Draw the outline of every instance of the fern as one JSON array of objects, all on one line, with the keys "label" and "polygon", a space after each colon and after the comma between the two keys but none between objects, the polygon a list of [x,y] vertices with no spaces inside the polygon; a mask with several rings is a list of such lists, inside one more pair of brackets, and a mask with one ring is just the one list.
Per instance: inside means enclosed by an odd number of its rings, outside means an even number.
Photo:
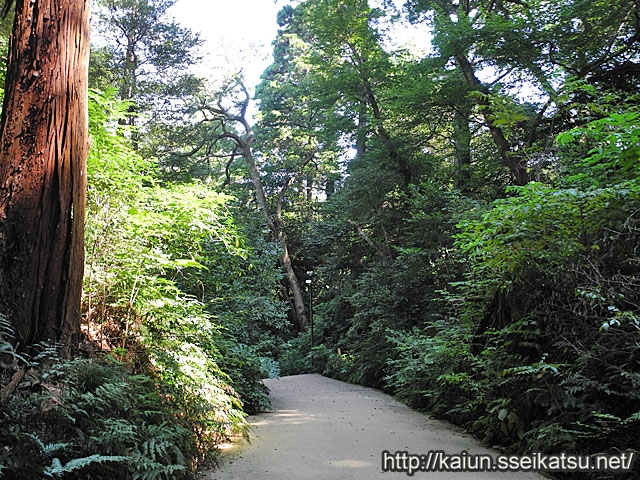
[{"label": "fern", "polygon": [[67,442],[65,443],[58,443],[48,444],[44,445],[43,452],[45,455],[49,455],[59,451],[64,450],[73,445],[73,443]]},{"label": "fern", "polygon": [[32,360],[33,364],[38,365],[48,362],[50,363],[54,362],[61,366],[66,365],[66,363],[60,361],[59,353],[61,344],[52,344],[44,342],[40,342],[32,347],[34,352],[38,352],[32,355]]},{"label": "fern", "polygon": [[56,452],[60,450],[64,450],[73,445],[73,444],[68,442],[66,443],[60,443],[44,444],[38,436],[34,434],[26,433],[25,436],[30,438],[34,440],[39,449],[43,454],[48,455]]},{"label": "fern", "polygon": [[159,478],[176,478],[188,473],[188,469],[183,465],[174,464],[166,465],[156,462],[145,461],[140,463],[139,469],[140,470],[133,474],[133,480],[155,480]]},{"label": "fern", "polygon": [[528,375],[541,375],[550,372],[554,374],[557,374],[559,370],[558,368],[560,365],[546,363],[547,353],[542,355],[541,360],[531,365],[527,365],[508,368],[503,371],[503,374]]},{"label": "fern", "polygon": [[119,477],[162,478],[166,480],[185,478],[191,472],[193,455],[196,451],[192,431],[180,425],[162,397],[157,394],[154,382],[148,377],[131,375],[119,365],[86,360],[56,361],[39,375],[56,387],[44,393],[13,397],[13,405],[1,405],[0,441],[6,448],[0,449],[0,463],[3,475],[14,480],[30,480],[34,478],[67,478],[71,480],[80,480],[88,477],[103,480]]},{"label": "fern", "polygon": [[114,462],[123,462],[129,460],[130,457],[124,456],[104,456],[95,454],[88,457],[74,459],[68,462],[63,466],[58,458],[54,458],[50,466],[45,469],[44,475],[50,477],[60,477],[67,473],[84,468],[89,465],[97,463]]},{"label": "fern", "polygon": [[29,363],[26,358],[17,353],[12,342],[14,339],[15,332],[11,324],[6,317],[0,314],[0,355],[8,355],[14,360],[20,361],[25,364]]},{"label": "fern", "polygon": [[638,421],[640,421],[640,411],[639,411],[627,418],[624,422],[627,423]]}]

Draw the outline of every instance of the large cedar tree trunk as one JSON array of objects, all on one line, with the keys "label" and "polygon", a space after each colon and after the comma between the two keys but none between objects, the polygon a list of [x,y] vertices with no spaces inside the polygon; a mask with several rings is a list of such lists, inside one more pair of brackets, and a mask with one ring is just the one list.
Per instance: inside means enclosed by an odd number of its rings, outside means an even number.
[{"label": "large cedar tree trunk", "polygon": [[69,346],[76,341],[79,333],[81,292],[84,263],[84,224],[86,185],[86,161],[88,153],[88,110],[89,0],[17,0],[16,17],[10,43],[9,62],[0,130],[0,312],[10,320],[22,345],[27,346],[43,340],[60,340]]}]

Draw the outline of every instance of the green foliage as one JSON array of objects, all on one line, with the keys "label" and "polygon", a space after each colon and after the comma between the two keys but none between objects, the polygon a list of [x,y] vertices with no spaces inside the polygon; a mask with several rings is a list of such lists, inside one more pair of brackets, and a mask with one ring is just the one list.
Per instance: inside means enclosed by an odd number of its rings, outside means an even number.
[{"label": "green foliage", "polygon": [[432,409],[435,413],[444,414],[452,407],[449,399],[473,398],[481,389],[481,382],[472,378],[466,371],[471,370],[475,361],[470,349],[471,328],[460,325],[455,319],[446,320],[441,319],[433,322],[426,331],[417,328],[407,332],[389,330],[388,335],[396,351],[396,358],[388,361],[390,373],[385,379],[386,384],[402,399],[415,407]]},{"label": "green foliage", "polygon": [[[253,140],[267,197],[282,191],[277,214],[298,279],[313,268],[314,331],[293,332],[287,289],[278,262],[281,245],[271,241],[246,183],[239,150],[226,152],[232,127],[203,115],[210,111],[206,99],[196,97],[200,81],[177,70],[190,63],[198,38],[163,17],[174,0],[104,0],[101,18],[109,31],[141,33],[137,45],[124,45],[120,34],[94,55],[90,76],[94,86],[118,84],[118,91],[90,92],[92,146],[89,169],[84,332],[94,344],[127,363],[137,376],[120,366],[82,360],[39,366],[41,379],[10,396],[0,431],[10,448],[0,452],[0,472],[9,475],[87,478],[181,478],[224,438],[245,431],[244,413],[270,408],[262,377],[314,372],[389,390],[415,407],[427,409],[512,452],[533,451],[591,453],[638,448],[640,378],[638,373],[640,200],[640,139],[638,103],[638,6],[630,0],[584,2],[411,0],[405,6],[412,21],[429,23],[434,49],[424,58],[393,49],[386,34],[395,18],[387,1],[377,9],[360,0],[305,1],[281,11],[273,61],[255,92],[261,108]],[[0,317],[0,357],[10,366],[1,379],[5,386],[18,367],[37,361],[15,353],[9,325]],[[137,110],[154,114],[140,130],[131,129]],[[240,105],[233,81],[223,87],[230,103]],[[219,193],[211,186],[222,181],[235,197]]]},{"label": "green foliage", "polygon": [[[343,186],[317,209],[309,224],[299,225],[288,235],[301,245],[297,259],[313,266],[316,320],[314,349],[308,331],[287,342],[279,359],[285,373],[317,371],[340,379],[386,388],[411,404],[460,424],[492,444],[514,452],[536,451],[592,453],[636,448],[638,384],[637,342],[639,329],[638,267],[639,139],[636,98],[623,51],[639,48],[629,21],[612,12],[634,7],[621,0],[604,13],[604,3],[589,4],[536,2],[529,7],[517,2],[471,2],[469,12],[448,1],[409,2],[414,17],[434,22],[437,54],[421,63],[400,54],[392,67],[371,48],[365,61],[385,109],[394,113],[394,134],[414,163],[413,185],[404,190],[386,167],[386,153],[376,141],[376,128],[368,129],[365,153],[349,161]],[[350,47],[371,47],[371,29],[356,29],[360,16],[350,15],[354,27],[339,36],[331,29],[345,20],[338,14],[309,28],[301,9],[283,11],[283,22],[304,38],[307,55],[316,71],[331,71],[327,83],[337,79],[347,98],[358,98],[355,66],[341,56]],[[534,182],[512,188],[488,124],[502,132],[511,150],[504,158],[520,158]],[[458,66],[465,55],[485,78],[496,73],[496,83],[474,84]],[[344,116],[353,119],[343,133],[356,136],[360,105],[343,102]],[[541,94],[526,102],[512,91],[532,82]],[[554,39],[554,59],[537,51],[543,39]],[[455,164],[466,147],[470,163],[467,174]],[[603,42],[611,47],[611,56],[600,63]],[[394,80],[378,80],[376,67],[387,72]],[[579,27],[590,30],[584,37],[575,33]],[[322,113],[337,116],[326,105]],[[486,64],[496,72],[481,71]],[[329,1],[323,9],[337,7]]]},{"label": "green foliage", "polygon": [[[321,285],[319,298],[315,300],[315,349],[312,356],[309,332],[304,332],[296,341],[289,342],[282,363],[284,372],[295,373],[314,370],[342,379],[384,388],[383,378],[387,371],[387,360],[395,357],[388,331],[401,332],[422,324],[439,311],[438,291],[447,287],[447,282],[457,278],[451,275],[457,267],[448,254],[452,242],[450,235],[460,214],[469,210],[470,204],[457,195],[442,191],[435,183],[425,182],[413,190],[410,197],[402,193],[373,191],[354,180],[353,189],[364,187],[365,198],[355,196],[350,183],[324,206],[316,223],[303,237],[307,252],[313,248],[315,262],[321,263],[313,278]],[[360,228],[344,221],[344,216],[357,218],[374,197],[379,203],[378,210],[370,222]],[[363,181],[377,180],[362,176]],[[425,230],[433,233],[424,236]]]},{"label": "green foliage", "polygon": [[[271,322],[277,328],[282,328],[281,313],[276,310],[268,277],[256,283],[261,264],[271,261],[274,257],[251,252],[247,238],[239,229],[227,206],[233,199],[199,183],[178,185],[162,184],[157,180],[157,165],[133,151],[130,144],[130,129],[119,121],[128,107],[113,99],[113,93],[92,92],[90,105],[92,134],[94,143],[88,165],[87,263],[84,301],[87,323],[83,328],[91,339],[141,370],[153,375],[157,386],[195,440],[197,456],[203,458],[231,434],[246,434],[243,406],[250,412],[268,407],[267,390],[259,379],[279,373],[276,365],[268,357],[270,351],[246,345],[260,330],[243,339],[234,335],[259,314],[263,323]],[[140,442],[140,454],[156,462],[166,445]],[[153,478],[151,469],[139,478]],[[276,269],[267,265],[263,273]],[[263,300],[252,296],[255,292],[262,295]]]},{"label": "green foliage", "polygon": [[637,105],[638,95],[628,96],[610,90],[603,95],[593,87],[583,82],[577,82],[571,86],[571,90],[587,95],[593,100],[585,105],[575,105],[590,119],[585,125],[570,130],[558,135],[556,142],[562,149],[567,162],[568,175],[566,183],[590,186],[605,186],[637,181],[640,176],[640,112]]},{"label": "green foliage", "polygon": [[161,112],[164,101],[159,101],[158,96],[174,98],[178,98],[191,92],[199,86],[199,81],[186,70],[199,59],[196,49],[202,43],[198,36],[188,29],[177,24],[168,14],[168,9],[175,4],[175,0],[100,0],[97,4],[97,33],[101,34],[103,43],[106,39],[107,46],[100,49],[101,55],[95,59],[92,78],[94,87],[99,87],[104,75],[117,86],[119,98],[134,101],[137,112],[147,112],[153,109],[155,114]]},{"label": "green foliage", "polygon": [[26,359],[15,350],[15,341],[13,328],[11,324],[4,315],[0,315],[0,358],[9,363],[10,364],[15,364],[18,362],[22,362],[26,363]]},{"label": "green foliage", "polygon": [[[456,257],[466,264],[464,279],[451,283],[455,290],[444,297],[453,316],[448,321],[434,320],[409,333],[389,331],[396,355],[388,360],[387,386],[413,405],[429,409],[468,428],[490,442],[506,445],[512,451],[555,451],[600,452],[615,444],[618,449],[635,449],[638,373],[636,357],[638,331],[638,208],[640,197],[637,173],[628,169],[626,159],[635,154],[636,144],[632,116],[608,114],[562,137],[561,141],[588,142],[587,150],[564,149],[564,160],[574,174],[555,186],[531,183],[526,186],[508,188],[509,197],[495,201],[480,216],[461,222],[455,245]],[[585,160],[571,156],[586,151]],[[620,141],[612,141],[610,136],[619,133]]]},{"label": "green foliage", "polygon": [[242,397],[245,411],[251,414],[269,408],[268,391],[260,379],[280,376],[280,366],[276,359],[285,339],[292,336],[291,324],[287,316],[287,305],[279,297],[279,285],[283,275],[278,263],[279,252],[277,244],[265,240],[263,221],[257,211],[243,208],[238,200],[233,209],[234,219],[244,240],[245,258],[237,258],[233,265],[220,263],[208,264],[208,270],[202,280],[205,290],[209,292],[207,309],[223,327],[224,342],[220,344],[221,357],[218,365],[233,378],[234,387]]},{"label": "green foliage", "polygon": [[[134,375],[124,366],[107,357],[103,360],[63,360],[56,356],[55,349],[46,348],[42,353],[28,360],[21,359],[20,369],[28,370],[27,381],[1,403],[0,440],[3,446],[0,456],[0,477],[13,479],[56,478],[108,479],[115,478],[177,479],[190,477],[195,465],[192,461],[197,451],[197,445],[191,431],[159,392],[153,379],[143,375]],[[2,374],[12,373],[14,367],[2,367]]]},{"label": "green foliage", "polygon": [[[472,260],[474,268],[470,272],[471,283],[492,296],[496,290],[511,290],[533,271],[545,275],[552,275],[578,255],[601,248],[603,228],[624,222],[633,211],[633,206],[638,200],[640,192],[638,183],[632,182],[626,184],[585,190],[574,188],[558,188],[532,183],[524,187],[514,187],[508,190],[515,196],[494,202],[491,209],[484,214],[482,220],[463,224],[464,231],[457,236],[459,248]],[[475,294],[469,291],[469,298],[477,298]]]}]

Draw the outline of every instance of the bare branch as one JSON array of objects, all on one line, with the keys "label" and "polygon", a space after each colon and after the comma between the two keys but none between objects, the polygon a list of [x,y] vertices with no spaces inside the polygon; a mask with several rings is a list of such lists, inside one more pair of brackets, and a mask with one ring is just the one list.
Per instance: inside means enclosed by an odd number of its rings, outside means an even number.
[{"label": "bare branch", "polygon": [[375,250],[385,263],[388,259],[383,250],[375,244],[358,224],[351,220],[347,220],[347,222],[354,226],[358,232],[366,242],[368,244]]}]

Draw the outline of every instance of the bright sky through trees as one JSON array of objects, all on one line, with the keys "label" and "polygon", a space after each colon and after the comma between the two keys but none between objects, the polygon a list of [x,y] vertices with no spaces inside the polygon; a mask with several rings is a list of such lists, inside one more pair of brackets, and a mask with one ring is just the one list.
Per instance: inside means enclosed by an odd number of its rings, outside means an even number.
[{"label": "bright sky through trees", "polygon": [[[203,54],[206,56],[197,73],[211,78],[231,71],[236,72],[243,70],[247,85],[252,88],[258,83],[260,75],[272,61],[272,42],[275,38],[278,28],[276,20],[277,12],[287,4],[297,4],[298,2],[287,0],[235,0],[231,2],[218,0],[179,0],[170,12],[180,24],[200,33],[205,42]],[[428,34],[424,25],[413,26],[406,23],[400,28],[396,25],[391,36],[394,45],[409,44],[421,51],[429,47]],[[400,12],[405,0],[394,0],[396,7]]]},{"label": "bright sky through trees", "polygon": [[277,12],[289,2],[285,0],[243,0],[226,1],[214,0],[179,0],[170,12],[180,24],[200,33],[205,42],[204,48],[205,60],[199,73],[208,76],[215,76],[230,71],[242,70],[245,74],[248,85],[253,86],[258,82],[260,75],[271,62],[271,43],[275,38],[278,27],[276,21]]}]

